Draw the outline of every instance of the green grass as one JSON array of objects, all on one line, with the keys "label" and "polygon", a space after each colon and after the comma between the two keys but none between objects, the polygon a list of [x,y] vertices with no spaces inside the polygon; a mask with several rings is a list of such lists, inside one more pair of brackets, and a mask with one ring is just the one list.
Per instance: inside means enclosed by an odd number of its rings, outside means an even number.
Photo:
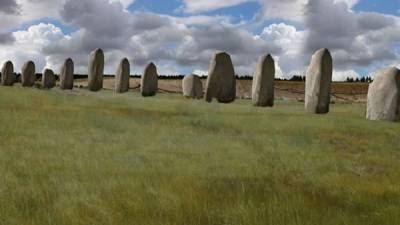
[{"label": "green grass", "polygon": [[273,109],[252,107],[248,101],[239,101],[229,105],[186,100],[182,96],[161,94],[153,98],[141,98],[138,93],[115,95],[109,91],[91,93],[81,90],[72,92],[46,91],[16,87],[0,87],[0,225],[86,225],[90,224],[187,225],[341,225],[400,225],[400,124],[394,123],[364,121],[365,104],[334,104],[329,115],[313,115],[304,113],[302,104],[295,102],[278,102]]}]

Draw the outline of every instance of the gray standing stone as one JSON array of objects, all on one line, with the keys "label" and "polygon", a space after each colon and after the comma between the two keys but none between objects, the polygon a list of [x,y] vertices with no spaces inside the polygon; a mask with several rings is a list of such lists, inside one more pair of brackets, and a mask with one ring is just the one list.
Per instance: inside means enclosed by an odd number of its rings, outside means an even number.
[{"label": "gray standing stone", "polygon": [[88,85],[90,91],[98,91],[102,89],[103,88],[103,84],[104,64],[104,54],[102,49],[97,49],[93,51],[92,51],[90,55],[89,64]]},{"label": "gray standing stone", "polygon": [[2,69],[1,84],[4,86],[11,86],[14,84],[15,78],[14,73],[14,69],[13,65],[11,61],[8,61],[4,63]]},{"label": "gray standing stone", "polygon": [[34,85],[36,78],[36,70],[35,65],[33,61],[28,61],[27,64],[26,62],[22,68],[21,77],[22,86],[25,87],[31,87]]},{"label": "gray standing stone", "polygon": [[394,121],[399,120],[400,106],[400,69],[393,67],[382,71],[376,75],[374,81],[369,86],[367,104],[367,113],[366,118],[369,120],[377,120]]},{"label": "gray standing stone", "polygon": [[115,92],[118,93],[123,93],[129,91],[129,87],[130,69],[130,64],[128,59],[126,58],[125,58],[121,60],[115,75]]},{"label": "gray standing stone", "polygon": [[227,53],[223,52],[217,52],[213,57],[210,63],[209,72],[206,88],[206,101],[210,103],[214,97],[221,103],[229,103],[234,101],[236,97],[236,79],[233,65],[230,57]]},{"label": "gray standing stone", "polygon": [[189,75],[184,77],[182,81],[182,85],[183,95],[188,98],[197,99],[202,99],[203,97],[203,85],[201,80],[199,76],[192,74],[194,75]]},{"label": "gray standing stone", "polygon": [[158,78],[157,69],[154,63],[151,63],[147,65],[144,71],[144,73],[141,80],[141,92],[142,96],[146,97],[149,96],[155,96],[158,90]]},{"label": "gray standing stone", "polygon": [[312,57],[311,62],[306,73],[305,103],[305,107],[306,111],[313,113],[320,114],[325,114],[329,112],[330,97],[330,93],[332,77],[332,57],[328,49],[319,49]]},{"label": "gray standing stone", "polygon": [[50,89],[54,87],[56,82],[54,72],[50,69],[46,69],[43,71],[42,78],[42,88],[46,89]]},{"label": "gray standing stone", "polygon": [[271,107],[274,105],[274,100],[275,68],[275,64],[273,59],[271,55],[265,55],[260,57],[253,77],[252,94],[252,101],[254,106]]},{"label": "gray standing stone", "polygon": [[60,73],[60,88],[63,90],[71,90],[73,89],[74,81],[74,63],[72,59],[70,58],[69,58],[65,60],[61,68]]}]

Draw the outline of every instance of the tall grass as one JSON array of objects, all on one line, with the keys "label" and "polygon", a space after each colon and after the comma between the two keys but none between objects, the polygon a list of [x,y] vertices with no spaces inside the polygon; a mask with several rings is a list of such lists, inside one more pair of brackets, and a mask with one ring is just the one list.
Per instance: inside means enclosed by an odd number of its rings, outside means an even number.
[{"label": "tall grass", "polygon": [[82,90],[70,92],[46,91],[16,87],[0,87],[0,225],[70,225],[107,224],[170,225],[174,224],[203,225],[258,225],[262,224],[281,225],[336,225],[340,224],[369,225],[400,225],[400,124],[364,121],[364,104],[334,104],[330,114],[322,116],[305,114],[301,102],[278,102],[273,109],[252,107],[248,101],[239,101],[229,105],[187,100],[177,95],[159,95],[153,98],[143,98],[137,93],[115,95],[110,91],[91,93]]}]

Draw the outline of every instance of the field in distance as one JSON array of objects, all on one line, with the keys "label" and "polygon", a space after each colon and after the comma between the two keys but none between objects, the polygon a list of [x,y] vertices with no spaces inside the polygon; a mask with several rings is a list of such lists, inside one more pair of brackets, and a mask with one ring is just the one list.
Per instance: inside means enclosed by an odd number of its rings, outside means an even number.
[{"label": "field in distance", "polygon": [[48,91],[17,87],[0,87],[0,225],[40,225],[135,224],[146,225],[177,224],[200,225],[258,225],[262,224],[281,225],[336,225],[340,224],[363,225],[389,225],[400,224],[400,125],[395,123],[365,121],[365,103],[335,103],[328,115],[312,115],[304,112],[303,103],[296,101],[277,101],[274,108],[253,108],[248,100],[241,99],[230,105],[188,100],[177,94],[160,94],[153,98],[142,98],[136,89],[126,94],[116,95],[110,90],[93,93],[83,89],[63,92],[57,88]]},{"label": "field in distance", "polygon": [[[332,85],[332,102],[345,102],[349,103],[360,102],[366,102],[368,89],[368,83],[354,83],[334,82]],[[276,99],[281,100],[303,101],[304,97],[305,82],[283,81],[275,81],[276,87],[275,94]],[[159,87],[165,92],[172,93],[170,92],[177,93],[182,92],[182,81],[178,79],[164,80],[159,79]],[[241,99],[250,99],[251,97],[252,80],[237,80],[237,97]],[[104,81],[104,88],[111,90],[114,88],[114,78],[106,78]],[[130,78],[130,85],[133,89],[139,87],[140,83],[140,78]],[[87,81],[84,79],[75,82],[77,86],[87,86]],[[202,79],[204,88],[206,85],[206,79]]]}]

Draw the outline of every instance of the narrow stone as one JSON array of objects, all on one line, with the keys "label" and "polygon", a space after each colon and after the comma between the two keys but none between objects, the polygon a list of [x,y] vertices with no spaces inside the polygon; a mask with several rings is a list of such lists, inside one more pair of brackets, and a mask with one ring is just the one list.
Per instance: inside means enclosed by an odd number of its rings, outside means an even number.
[{"label": "narrow stone", "polygon": [[214,97],[221,103],[229,103],[234,101],[236,97],[236,79],[233,65],[230,57],[227,53],[223,52],[217,52],[213,57],[210,63],[209,72],[206,88],[206,101],[210,103]]},{"label": "narrow stone", "polygon": [[396,121],[400,119],[400,69],[393,67],[382,71],[381,71],[376,75],[374,81],[369,86],[368,92],[367,107],[367,111],[366,116],[367,120],[375,120],[392,121]]},{"label": "narrow stone", "polygon": [[73,89],[74,81],[74,63],[72,59],[70,58],[69,58],[65,60],[61,68],[60,73],[60,88],[63,90],[71,90]]},{"label": "narrow stone", "polygon": [[98,91],[102,89],[103,87],[104,64],[104,54],[102,49],[97,49],[93,51],[92,51],[90,55],[89,64],[88,85],[90,91]]},{"label": "narrow stone", "polygon": [[8,61],[3,64],[1,80],[1,84],[4,86],[12,86],[14,83],[15,79],[13,63],[10,61]]},{"label": "narrow stone", "polygon": [[26,62],[22,68],[21,77],[22,86],[27,87],[31,87],[34,85],[36,78],[36,76],[35,71],[36,73],[35,65],[33,61],[28,61],[27,64]]},{"label": "narrow stone", "polygon": [[154,63],[151,63],[147,65],[144,71],[144,73],[141,80],[141,92],[142,96],[146,97],[149,96],[155,96],[158,90],[158,78],[157,69]]},{"label": "narrow stone", "polygon": [[55,85],[55,77],[54,72],[50,69],[46,69],[43,71],[42,78],[42,88],[46,89],[50,89],[54,87]]},{"label": "narrow stone", "polygon": [[203,85],[201,80],[199,76],[192,74],[194,75],[189,75],[184,77],[182,81],[182,85],[183,95],[188,98],[197,99],[202,99],[203,97]]},{"label": "narrow stone", "polygon": [[332,77],[332,57],[328,49],[319,49],[312,57],[311,62],[306,73],[305,103],[305,108],[307,112],[318,114],[325,114],[329,112],[330,97],[330,93]]},{"label": "narrow stone", "polygon": [[275,67],[274,60],[271,55],[265,55],[260,57],[253,77],[252,96],[252,101],[254,106],[268,107],[272,107],[274,104],[274,95],[275,73]]},{"label": "narrow stone", "polygon": [[118,93],[122,93],[127,92],[129,91],[129,87],[130,69],[130,64],[128,59],[126,58],[125,58],[120,61],[120,62],[117,70],[115,76],[115,92]]}]

